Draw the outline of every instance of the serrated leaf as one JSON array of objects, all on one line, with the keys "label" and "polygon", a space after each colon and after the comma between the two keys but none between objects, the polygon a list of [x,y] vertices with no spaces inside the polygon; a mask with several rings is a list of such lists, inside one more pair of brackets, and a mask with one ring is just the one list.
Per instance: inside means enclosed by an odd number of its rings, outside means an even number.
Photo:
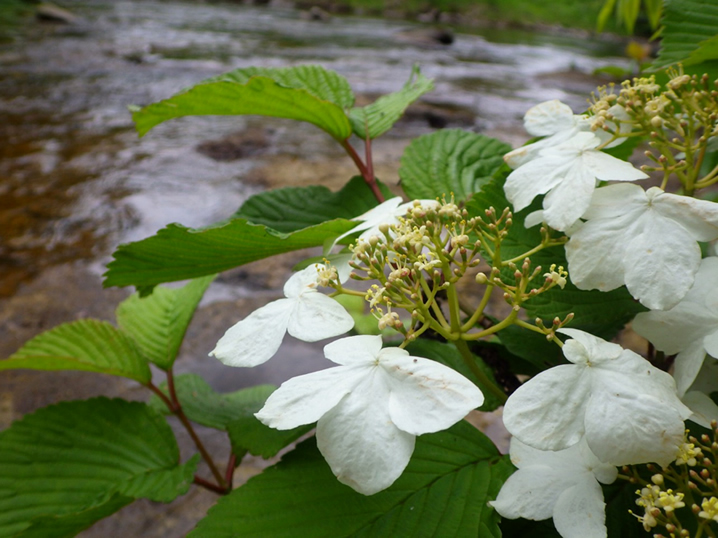
[{"label": "serrated leaf", "polygon": [[227,78],[217,78],[206,81],[164,100],[146,106],[132,114],[139,135],[144,136],[150,129],[168,120],[181,117],[203,115],[258,115],[290,119],[311,123],[323,130],[339,141],[347,139],[351,134],[351,125],[342,107],[330,101],[319,98],[307,89],[287,87],[269,77],[256,75],[250,78],[244,83]]},{"label": "serrated leaf", "polygon": [[[289,233],[330,220],[340,218],[350,219],[368,211],[379,204],[374,195],[362,177],[354,176],[339,192],[333,192],[322,186],[298,187],[290,187],[268,191],[250,197],[232,217],[242,218],[254,224],[261,224],[283,233]],[[380,182],[379,187],[387,199],[392,197],[391,191]]]},{"label": "serrated leaf", "polygon": [[99,520],[109,516],[135,500],[134,498],[116,494],[105,503],[80,512],[61,516],[45,516],[33,519],[29,527],[17,534],[12,535],[16,538],[68,538],[73,537]]},{"label": "serrated leaf", "polygon": [[197,279],[180,288],[155,288],[152,295],[142,298],[136,293],[122,302],[115,311],[119,326],[133,338],[144,355],[156,365],[165,370],[171,367],[177,356],[188,326],[203,295],[215,275]]},{"label": "serrated leaf", "polygon": [[411,461],[402,476],[388,489],[372,496],[364,496],[339,483],[318,451],[313,437],[301,443],[281,461],[219,501],[191,534],[192,538],[219,538],[233,536],[257,536],[319,538],[363,537],[380,538],[394,538],[428,536],[479,536],[486,538],[501,536],[498,526],[499,516],[487,505],[487,501],[494,499],[503,483],[513,470],[507,456],[501,456],[491,442],[479,431],[462,421],[446,431],[419,437]]},{"label": "serrated leaf", "polygon": [[453,194],[457,202],[466,200],[483,185],[489,182],[497,171],[504,165],[503,155],[511,150],[510,146],[498,140],[478,134],[458,129],[448,129],[422,136],[412,141],[402,155],[399,172],[402,188],[409,197],[415,199],[432,199]]},{"label": "serrated leaf", "polygon": [[295,89],[303,89],[318,99],[331,102],[342,108],[351,108],[355,102],[353,92],[347,80],[336,72],[324,68],[318,65],[301,65],[296,66],[276,68],[270,67],[256,67],[240,68],[206,80],[202,83],[224,81],[246,84],[252,77],[259,76],[268,77],[284,87]]},{"label": "serrated leaf", "polygon": [[688,58],[683,63],[686,65],[700,64],[709,61],[718,59],[718,35],[699,43],[698,48],[692,52]]},{"label": "serrated leaf", "polygon": [[147,360],[141,355],[135,343],[125,334],[107,322],[89,319],[62,324],[33,338],[6,360],[0,360],[0,371],[12,369],[57,370],[76,370],[102,373],[130,378],[145,384],[152,378]]},{"label": "serrated leaf", "polygon": [[[550,325],[555,317],[563,318],[572,311],[575,316],[569,327],[583,330],[610,341],[637,313],[647,310],[633,299],[624,286],[609,292],[601,292],[597,290],[579,290],[569,281],[563,289],[556,287],[527,301],[523,305],[530,321],[538,317]],[[540,207],[540,201],[535,201],[532,205],[513,216],[513,223],[508,236],[502,244],[501,251],[504,259],[510,259],[526,252],[538,245],[541,241],[539,226],[527,229],[523,225],[526,215]],[[510,207],[503,192],[504,178],[498,178],[488,185],[467,204],[466,208],[471,215],[483,215],[486,208],[493,207],[500,213],[505,207]],[[533,267],[540,265],[547,272],[551,264],[568,267],[563,246],[558,246],[545,249],[530,256]],[[510,281],[510,272],[507,268],[502,274]],[[537,287],[544,281],[540,274],[536,281]]]},{"label": "serrated leaf", "polygon": [[718,26],[718,4],[713,0],[671,0],[666,2],[663,17],[663,30],[660,50],[657,58],[651,66],[654,71],[681,62],[686,63],[693,53],[699,49],[702,43],[715,37]]},{"label": "serrated leaf", "polygon": [[[436,361],[455,370],[471,381],[479,387],[484,395],[485,400],[482,406],[478,408],[481,411],[492,411],[503,405],[504,401],[501,400],[482,383],[476,377],[464,361],[460,353],[453,344],[445,343],[424,339],[420,339],[413,342],[406,348],[410,354],[431,359]],[[474,359],[477,366],[481,371],[485,375],[498,387],[492,370],[479,356],[473,355]]]},{"label": "serrated leaf", "polygon": [[146,498],[157,501],[168,502],[188,491],[198,460],[194,458],[179,466],[179,450],[172,431],[163,417],[142,403],[96,398],[87,401],[63,402],[28,415],[0,434],[0,536],[14,535],[36,524],[46,526],[40,519],[55,516],[76,522],[92,513],[100,517],[108,507],[102,508],[107,502],[118,508],[123,502],[117,497]]},{"label": "serrated leaf", "polygon": [[216,226],[202,229],[191,229],[178,224],[170,224],[153,236],[137,242],[122,245],[116,250],[105,274],[104,286],[125,286],[148,287],[161,283],[195,278],[216,273],[257,260],[290,251],[322,245],[327,238],[338,236],[357,225],[349,220],[337,219],[288,234],[283,234],[265,226],[252,224],[243,219],[234,219]]},{"label": "serrated leaf", "polygon": [[354,134],[363,139],[367,138],[367,127],[370,139],[377,138],[389,130],[401,117],[408,106],[424,94],[433,90],[433,81],[423,76],[416,68],[410,78],[401,90],[381,97],[371,104],[366,106],[353,108],[349,113],[349,117]]},{"label": "serrated leaf", "polygon": [[[261,408],[269,396],[277,387],[268,384],[256,386],[224,394],[216,392],[203,378],[195,374],[183,374],[175,377],[175,391],[185,414],[189,419],[199,424],[226,431],[227,424],[241,417],[251,416]],[[164,414],[170,413],[166,406],[157,396],[153,396],[149,403],[151,407]],[[161,383],[160,388],[167,395],[167,383]]]}]

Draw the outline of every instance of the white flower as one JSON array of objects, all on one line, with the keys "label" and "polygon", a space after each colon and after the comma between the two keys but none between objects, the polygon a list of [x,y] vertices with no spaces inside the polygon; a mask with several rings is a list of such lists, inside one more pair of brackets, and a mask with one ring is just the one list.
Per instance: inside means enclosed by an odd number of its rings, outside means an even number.
[{"label": "white flower", "polygon": [[454,370],[429,359],[411,356],[405,350],[397,348],[382,349],[381,336],[355,336],[338,340],[324,347],[326,357],[340,366],[290,379],[271,395],[256,417],[270,427],[283,430],[318,421],[316,434],[318,447],[339,481],[368,496],[389,487],[401,474],[408,463],[414,448],[415,436],[445,429],[462,419],[468,412],[483,403],[483,395],[475,385]]},{"label": "white flower", "polygon": [[519,469],[504,484],[496,500],[490,503],[502,517],[511,519],[522,518],[533,520],[544,520],[552,517],[557,530],[563,538],[604,538],[608,535],[605,523],[605,504],[599,483],[612,484],[617,476],[617,468],[599,461],[583,439],[568,449],[557,451],[541,451],[524,444],[514,437],[511,442],[510,454],[512,463]]},{"label": "white flower", "polygon": [[[529,109],[524,116],[524,126],[527,132],[536,137],[547,137],[539,141],[516,149],[503,156],[505,161],[513,170],[525,164],[539,155],[540,150],[558,145],[574,137],[577,133],[593,131],[602,143],[607,142],[612,135],[601,129],[592,130],[594,118],[586,115],[574,115],[569,106],[557,100],[551,100],[537,105]],[[618,119],[625,120],[629,119],[625,110],[617,104],[606,111]],[[625,138],[620,138],[610,143],[605,147],[613,147],[623,142]],[[631,128],[629,124],[621,123],[621,132],[629,132]],[[608,121],[604,123],[615,129],[615,123]]]},{"label": "white flower", "polygon": [[588,132],[579,132],[563,143],[540,150],[538,157],[517,168],[508,177],[504,187],[507,198],[517,211],[527,207],[537,195],[546,194],[543,203],[545,221],[554,229],[565,230],[579,219],[588,208],[598,180],[630,181],[648,178],[646,174],[634,168],[631,164],[594,149],[602,143],[595,134]]},{"label": "white flower", "polygon": [[718,204],[712,202],[666,193],[655,186],[646,191],[637,185],[619,184],[597,189],[592,198],[590,207],[584,216],[588,221],[571,233],[566,248],[570,278],[578,288],[609,291],[625,284],[632,296],[649,308],[662,310],[674,307],[686,294],[692,285],[701,259],[700,249],[696,241],[709,241],[718,238]]},{"label": "white flower", "polygon": [[652,462],[667,465],[675,456],[675,452],[683,439],[684,421],[692,412],[678,400],[673,378],[633,352],[579,330],[561,329],[560,332],[571,337],[563,346],[564,356],[573,364],[557,366],[542,372],[528,381],[509,397],[505,405],[503,419],[507,430],[526,444],[541,450],[561,450],[576,444],[584,435],[590,448],[602,462],[618,465]]},{"label": "white flower", "polygon": [[[393,225],[398,224],[399,218],[405,215],[413,207],[415,202],[402,203],[402,197],[394,197],[382,203],[361,215],[351,219],[361,222],[352,229],[338,237],[337,241],[347,236],[352,235],[359,231],[363,231],[356,240],[367,240],[372,236],[383,237],[380,231],[380,225]],[[428,208],[430,207],[437,208],[440,204],[435,200],[416,200],[423,207]]]},{"label": "white flower", "polygon": [[679,395],[683,395],[696,378],[707,352],[712,358],[718,358],[718,258],[710,257],[702,260],[695,276],[694,284],[681,301],[670,310],[662,311],[654,311],[638,314],[632,325],[633,330],[650,341],[657,349],[669,355],[677,354],[675,359],[674,374]]},{"label": "white flower", "polygon": [[274,301],[256,310],[244,319],[228,329],[210,354],[229,366],[251,367],[264,363],[276,353],[286,332],[294,337],[307,342],[312,342],[340,335],[350,330],[354,325],[353,318],[337,301],[317,291],[319,271],[326,267],[319,264],[314,264],[296,273],[285,283],[284,290],[285,298]]}]

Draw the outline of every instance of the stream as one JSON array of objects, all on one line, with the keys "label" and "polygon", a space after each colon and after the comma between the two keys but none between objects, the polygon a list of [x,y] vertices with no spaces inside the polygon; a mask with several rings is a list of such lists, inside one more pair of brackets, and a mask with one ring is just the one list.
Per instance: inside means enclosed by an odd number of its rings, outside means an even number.
[{"label": "stream", "polygon": [[[361,105],[402,86],[417,63],[436,88],[409,110],[393,131],[374,142],[377,177],[395,186],[400,155],[410,139],[442,127],[462,127],[520,145],[528,138],[522,127],[522,115],[531,106],[547,99],[561,99],[579,113],[600,80],[591,73],[605,65],[627,66],[620,44],[575,33],[547,34],[515,30],[486,29],[456,34],[451,46],[431,40],[432,27],[413,22],[355,17],[333,17],[327,21],[306,20],[305,14],[291,7],[167,1],[66,0],[61,4],[78,18],[70,24],[26,22],[14,43],[0,45],[0,357],[8,357],[29,338],[60,323],[86,317],[114,320],[114,307],[131,290],[101,289],[101,274],[118,244],[145,238],[172,221],[197,228],[230,216],[249,196],[270,187],[321,184],[338,190],[355,172],[349,159],[332,139],[311,125],[256,117],[199,117],[169,121],[139,140],[126,106],[147,104],[166,97],[205,78],[236,68],[318,63],[347,77]],[[251,371],[227,368],[206,355],[227,327],[279,294],[293,264],[302,258],[296,253],[226,272],[211,287],[190,328],[176,371],[202,373],[217,390],[228,391],[263,382],[279,383],[292,376],[328,366],[319,345],[286,340],[275,359]],[[85,398],[100,394],[146,400],[146,392],[128,380],[75,372],[13,372],[0,374],[0,428],[24,414],[63,399]],[[100,523],[82,535],[182,536],[213,500],[211,493],[194,492],[168,506],[138,502],[122,512],[133,515],[118,532],[116,517]],[[224,455],[224,439],[217,435],[215,449]],[[192,454],[191,445],[181,438],[183,453]]]}]

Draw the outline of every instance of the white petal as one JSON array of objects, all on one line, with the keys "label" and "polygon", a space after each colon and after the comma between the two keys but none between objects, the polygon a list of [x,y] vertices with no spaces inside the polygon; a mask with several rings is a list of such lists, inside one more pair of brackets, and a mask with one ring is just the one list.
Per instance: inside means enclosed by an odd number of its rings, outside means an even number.
[{"label": "white petal", "polygon": [[573,234],[565,247],[566,254],[569,265],[568,270],[571,281],[580,289],[598,289],[602,291],[609,291],[617,288],[624,284],[624,274],[623,261],[625,253],[625,242],[624,237],[631,232],[631,228],[626,228],[624,221],[609,219],[597,219],[588,221]]},{"label": "white petal", "polygon": [[537,195],[544,194],[560,183],[563,179],[562,174],[563,169],[570,165],[570,161],[566,163],[565,159],[560,161],[553,157],[539,157],[521,166],[510,174],[507,178],[504,188],[507,198],[512,204],[515,210],[519,211],[528,206]]},{"label": "white petal", "polygon": [[229,328],[210,354],[228,366],[249,367],[256,366],[269,360],[277,351],[286,332],[289,319],[295,305],[296,299],[279,299],[256,310],[246,318]]},{"label": "white petal", "polygon": [[714,317],[701,306],[688,302],[684,300],[673,308],[665,311],[654,311],[639,313],[632,323],[632,328],[636,333],[650,341],[657,349],[671,355],[678,353],[686,349],[696,342],[701,340],[713,329],[718,329],[718,317]]},{"label": "white petal", "polygon": [[711,241],[718,238],[718,204],[713,202],[694,198],[666,193],[661,191],[653,198],[652,203],[656,210],[662,215],[680,223],[690,233],[694,240],[701,241]]},{"label": "white petal", "polygon": [[371,495],[388,487],[401,475],[409,461],[414,448],[415,437],[398,429],[389,418],[385,391],[377,388],[369,378],[347,396],[335,407],[320,419],[317,426],[317,445],[338,480],[365,495]]},{"label": "white petal", "polygon": [[625,251],[624,259],[625,269],[625,282],[630,294],[650,309],[658,310],[672,308],[684,297],[693,283],[701,258],[700,248],[695,241],[682,226],[660,215],[654,211],[647,211],[641,218],[641,223],[635,228]]},{"label": "white petal", "polygon": [[394,223],[396,220],[398,206],[402,203],[402,197],[394,197],[382,203],[361,215],[353,218],[352,220],[361,221],[357,226],[341,235],[334,241],[336,241],[360,231],[365,231],[359,237],[366,237],[377,234],[378,226],[383,223]]},{"label": "white petal", "polygon": [[591,395],[586,411],[586,439],[590,448],[600,460],[617,466],[653,462],[666,467],[675,457],[678,447],[683,441],[684,426],[683,419],[675,408],[652,396],[628,394],[616,394],[602,391]]},{"label": "white petal", "polygon": [[380,335],[360,335],[339,339],[329,344],[324,347],[324,353],[326,358],[338,364],[346,365],[363,364],[376,364],[382,347],[382,339]]},{"label": "white petal", "polygon": [[607,529],[605,525],[605,504],[601,487],[592,474],[586,473],[580,476],[581,480],[574,486],[564,491],[557,500],[553,512],[553,519],[556,529],[563,538],[607,538]]},{"label": "white petal", "polygon": [[552,100],[541,103],[530,108],[526,113],[524,117],[524,126],[527,132],[534,136],[546,136],[554,134],[560,131],[575,128],[576,122],[573,112],[569,106],[557,100]]},{"label": "white petal", "polygon": [[623,353],[623,349],[620,345],[608,342],[589,333],[575,329],[558,329],[559,333],[567,335],[582,347],[583,351],[579,350],[575,350],[571,341],[566,342],[563,348],[563,353],[566,358],[575,364],[590,362],[596,363],[618,358]]},{"label": "white petal", "polygon": [[350,314],[335,300],[319,292],[313,291],[309,293],[305,293],[295,300],[295,307],[289,319],[287,329],[290,335],[305,342],[312,342],[344,334],[353,328],[354,322]]},{"label": "white petal", "polygon": [[444,430],[465,417],[469,412],[482,404],[484,399],[483,394],[474,384],[453,369],[426,358],[409,356],[406,351],[396,348],[387,348],[380,352],[380,367],[387,373],[390,388],[389,409],[390,416],[395,425],[405,432],[417,435]]},{"label": "white petal", "polygon": [[261,410],[254,415],[267,426],[281,430],[291,429],[304,424],[310,424],[317,421],[340,402],[363,378],[371,373],[368,369],[339,366],[303,375],[292,378],[282,384],[279,389],[272,393]]},{"label": "white petal", "polygon": [[677,392],[679,396],[683,396],[696,379],[706,357],[705,351],[701,341],[697,340],[685,348],[682,352],[678,353],[675,359],[673,374],[676,384]]},{"label": "white petal", "polygon": [[533,466],[524,469],[520,469],[510,476],[503,485],[496,500],[489,503],[501,516],[510,519],[523,518],[533,520],[544,520],[553,516],[555,503],[561,494],[573,485],[570,478],[557,472],[556,468],[545,466]]},{"label": "white petal", "polygon": [[283,291],[286,297],[291,298],[295,298],[309,291],[315,291],[318,284],[317,282],[319,274],[319,270],[325,267],[321,264],[311,264],[302,270],[295,273],[288,279],[284,286]]},{"label": "white petal", "polygon": [[583,154],[584,166],[593,172],[595,177],[603,181],[632,181],[649,178],[649,176],[643,172],[635,168],[631,163],[624,161],[600,151],[588,151]]},{"label": "white petal", "polygon": [[564,172],[563,180],[552,189],[545,197],[543,203],[545,220],[554,229],[564,231],[572,225],[583,215],[590,205],[591,199],[596,183],[595,174],[583,165],[583,159],[579,158],[574,161]]},{"label": "white petal", "polygon": [[641,214],[647,210],[649,204],[646,193],[640,186],[631,184],[616,184],[594,190],[589,210],[585,213],[584,218],[591,219],[611,219],[634,220]]},{"label": "white petal", "polygon": [[557,450],[566,448],[578,442],[583,434],[585,407],[590,388],[590,378],[585,374],[588,368],[572,365],[560,365],[542,372],[525,383],[511,395],[505,405],[503,418],[506,429],[524,443],[542,450]]},{"label": "white petal", "polygon": [[[717,330],[705,336],[703,340],[703,345],[706,351],[714,358],[718,358],[718,330]],[[712,326],[718,329],[718,323]]]},{"label": "white petal", "polygon": [[703,392],[695,391],[687,392],[683,399],[683,403],[689,407],[693,413],[689,419],[706,428],[710,428],[711,421],[718,420],[718,407],[712,399]]}]

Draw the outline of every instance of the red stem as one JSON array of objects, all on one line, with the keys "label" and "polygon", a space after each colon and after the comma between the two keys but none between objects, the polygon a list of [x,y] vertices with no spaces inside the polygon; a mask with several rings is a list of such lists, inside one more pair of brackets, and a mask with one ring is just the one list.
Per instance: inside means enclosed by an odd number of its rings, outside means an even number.
[{"label": "red stem", "polygon": [[201,478],[201,477],[195,475],[193,480],[195,484],[217,493],[222,494],[227,494],[228,490]]},{"label": "red stem", "polygon": [[233,485],[233,478],[234,470],[236,466],[236,456],[234,453],[230,456],[225,473],[225,481],[227,484],[227,490],[231,492]]},{"label": "red stem", "polygon": [[346,139],[340,143],[356,165],[365,181],[373,193],[376,199],[381,203],[385,201],[385,197],[379,188],[373,173],[373,166],[371,162],[371,147],[370,142],[367,146],[367,158],[369,166],[365,165],[353,147],[349,144],[348,139]]}]

